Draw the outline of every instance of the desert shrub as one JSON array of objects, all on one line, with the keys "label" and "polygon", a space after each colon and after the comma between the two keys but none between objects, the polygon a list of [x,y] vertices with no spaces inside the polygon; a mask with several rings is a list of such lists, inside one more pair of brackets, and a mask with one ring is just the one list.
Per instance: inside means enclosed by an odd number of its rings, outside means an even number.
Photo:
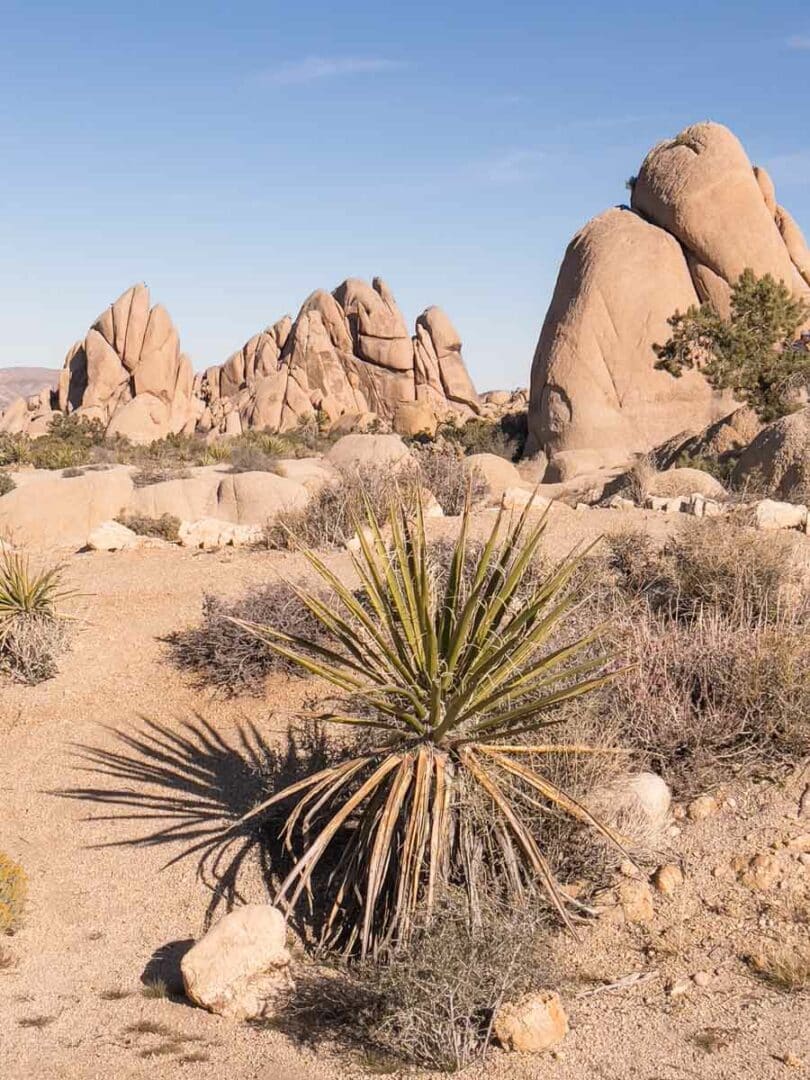
[{"label": "desert shrub", "polygon": [[57,672],[56,660],[69,641],[69,626],[61,610],[62,602],[75,594],[63,585],[63,568],[58,566],[39,571],[33,570],[26,556],[8,549],[0,549],[0,669],[21,681],[33,684],[53,676]]},{"label": "desert shrub", "polygon": [[482,453],[491,453],[513,461],[521,457],[528,433],[528,420],[526,412],[507,414],[495,421],[474,417],[465,422],[453,420],[441,424],[437,433],[438,438],[459,446],[466,455]]},{"label": "desert shrub", "polygon": [[[464,568],[470,519],[466,510],[443,590],[429,567],[424,522],[400,504],[390,508],[391,542],[386,546],[374,511],[367,511],[358,562],[359,597],[309,551],[304,556],[333,593],[328,609],[314,596],[307,603],[321,624],[323,643],[285,635],[270,625],[255,628],[270,649],[337,687],[345,697],[325,699],[323,719],[367,731],[374,739],[359,754],[275,792],[247,816],[251,819],[296,796],[283,833],[297,860],[276,891],[275,902],[293,912],[319,872],[327,874],[313,889],[325,911],[319,934],[324,947],[377,956],[409,942],[419,912],[428,917],[438,890],[453,880],[464,892],[473,923],[481,912],[482,896],[515,904],[536,891],[569,926],[566,902],[538,844],[540,837],[525,816],[525,807],[542,805],[590,824],[608,840],[618,844],[616,836],[549,780],[545,767],[549,754],[575,751],[569,746],[534,743],[562,705],[600,686],[607,678],[604,656],[589,653],[598,634],[572,632],[565,619],[577,596],[565,592],[580,564],[572,558],[560,566],[528,597],[517,598],[524,571],[538,552],[546,522],[531,517],[530,508],[515,521],[497,517],[468,587]],[[324,856],[337,833],[342,837],[334,865]],[[488,806],[485,816],[473,812],[483,799]],[[352,830],[341,829],[351,817]]]},{"label": "desert shrub", "polygon": [[231,471],[235,473],[250,472],[262,472],[279,473],[278,459],[256,446],[250,445],[242,445],[233,448],[230,456],[231,466]]},{"label": "desert shrub", "polygon": [[806,625],[790,620],[752,624],[715,608],[706,608],[687,622],[671,620],[665,614],[637,608],[613,625],[614,647],[624,655],[629,669],[625,678],[616,681],[603,695],[602,710],[618,726],[617,741],[640,752],[648,764],[684,792],[698,790],[732,773],[748,775],[768,766],[800,761],[810,752],[810,636]]},{"label": "desert shrub", "polygon": [[690,522],[659,549],[645,532],[632,530],[607,538],[611,564],[618,572],[620,585],[628,592],[642,596],[656,610],[667,609],[675,616],[689,619],[706,605],[754,622],[763,619],[777,619],[784,608],[796,602],[799,578],[789,539],[780,535],[757,533],[726,522]]},{"label": "desert shrub", "polygon": [[0,471],[0,497],[13,491],[16,487],[13,477],[7,472]]},{"label": "desert shrub", "polygon": [[275,549],[292,549],[299,545],[311,548],[343,547],[355,534],[356,520],[364,518],[366,499],[376,515],[384,516],[395,497],[411,508],[415,497],[414,471],[406,469],[396,472],[392,469],[368,465],[343,470],[337,483],[324,485],[311,496],[305,507],[298,509],[283,509],[265,527],[265,541],[268,547]]},{"label": "desert shrub", "polygon": [[0,851],[0,935],[9,934],[18,928],[21,923],[28,892],[28,879],[23,867]]},{"label": "desert shrub", "polygon": [[653,346],[659,358],[657,366],[679,377],[684,370],[698,367],[715,389],[731,389],[737,398],[749,404],[766,423],[792,411],[810,383],[810,353],[805,340],[796,340],[801,327],[810,313],[810,305],[795,297],[788,286],[768,275],[758,279],[751,269],[746,269],[732,286],[730,319],[725,320],[710,303],[690,307],[685,314],[677,312],[669,319],[672,335],[663,346]]},{"label": "desert shrub", "polygon": [[232,620],[271,625],[278,631],[317,641],[319,637],[319,623],[302,603],[296,591],[288,584],[279,582],[252,589],[236,600],[226,600],[210,594],[203,596],[202,621],[197,626],[174,633],[167,638],[173,662],[177,667],[191,671],[206,685],[229,695],[263,693],[266,675],[278,671],[302,674],[301,668],[288,659],[274,653],[253,633]]},{"label": "desert shrub", "polygon": [[7,466],[24,465],[29,463],[29,455],[32,444],[31,440],[21,435],[13,435],[6,433],[0,433],[0,467]]},{"label": "desert shrub", "polygon": [[536,945],[539,922],[529,904],[506,909],[485,903],[480,921],[471,927],[464,899],[450,892],[442,896],[433,919],[420,923],[408,945],[383,963],[371,962],[300,971],[295,992],[285,1008],[285,1027],[309,1040],[325,1036],[349,1047],[362,1049],[366,1062],[393,1073],[417,1065],[445,1072],[459,1070],[484,1057],[491,1041],[494,1014],[500,1005],[542,985]]},{"label": "desert shrub", "polygon": [[749,965],[758,976],[780,990],[788,992],[802,992],[810,990],[810,945],[806,940],[797,942],[773,944],[766,947],[765,951],[748,957]]},{"label": "desert shrub", "polygon": [[179,540],[180,519],[173,515],[165,513],[158,517],[136,514],[125,514],[116,519],[120,523],[139,535],[158,538],[175,543]]},{"label": "desert shrub", "polygon": [[173,480],[189,478],[192,474],[185,468],[177,468],[173,466],[154,464],[148,464],[141,467],[132,474],[132,480],[135,487],[145,487]]},{"label": "desert shrub", "polygon": [[412,451],[415,458],[417,474],[421,485],[433,494],[445,514],[454,516],[460,514],[463,510],[468,494],[473,504],[480,502],[486,496],[488,489],[485,479],[478,470],[471,471],[464,468],[463,459],[453,449],[428,444],[414,447]]}]

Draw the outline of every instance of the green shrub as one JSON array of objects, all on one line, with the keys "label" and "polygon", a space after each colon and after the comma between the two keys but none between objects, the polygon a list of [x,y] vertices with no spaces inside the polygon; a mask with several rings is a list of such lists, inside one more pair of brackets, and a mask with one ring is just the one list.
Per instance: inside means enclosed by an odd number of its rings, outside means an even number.
[{"label": "green shrub", "polygon": [[68,642],[68,623],[61,612],[62,602],[75,594],[63,586],[63,568],[58,566],[40,571],[33,571],[27,557],[7,549],[0,549],[0,668],[18,680],[32,684],[53,676],[57,672],[56,659]]},{"label": "green shrub", "polygon": [[518,460],[523,452],[528,432],[528,419],[526,411],[507,414],[495,421],[474,417],[465,422],[452,420],[440,425],[437,434],[437,439],[443,439],[462,448],[464,454],[492,453],[510,460]]},{"label": "green shrub", "polygon": [[0,851],[0,934],[9,934],[15,931],[21,924],[28,891],[28,879],[23,867]]},{"label": "green shrub", "polygon": [[163,539],[175,543],[179,540],[179,529],[182,522],[176,516],[165,513],[158,518],[136,514],[122,515],[115,520],[139,535]]},{"label": "green shrub", "polygon": [[749,404],[766,423],[796,409],[796,402],[810,385],[810,348],[805,340],[797,341],[797,337],[810,312],[810,305],[794,296],[788,286],[768,275],[758,279],[751,269],[746,269],[732,286],[730,319],[726,320],[708,303],[688,309],[686,313],[677,312],[669,319],[672,335],[664,345],[654,345],[659,367],[679,377],[685,369],[699,367],[714,389],[731,389],[737,398]]},{"label": "green shrub", "polygon": [[0,497],[9,493],[14,490],[15,490],[16,486],[14,479],[9,473],[0,471]]}]

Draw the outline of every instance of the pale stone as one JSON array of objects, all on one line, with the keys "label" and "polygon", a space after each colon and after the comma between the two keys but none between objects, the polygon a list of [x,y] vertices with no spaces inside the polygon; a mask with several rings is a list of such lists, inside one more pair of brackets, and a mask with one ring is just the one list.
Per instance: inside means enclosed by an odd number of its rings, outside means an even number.
[{"label": "pale stone", "polygon": [[653,896],[649,884],[643,881],[628,880],[622,882],[618,888],[618,897],[620,906],[627,922],[635,924],[644,924],[652,921],[654,914]]},{"label": "pale stone", "polygon": [[491,500],[498,503],[508,488],[521,488],[523,481],[517,467],[510,461],[498,455],[490,453],[480,453],[466,456],[459,462],[459,466],[469,473],[476,472],[486,483],[487,492]]},{"label": "pale stone", "polygon": [[700,821],[716,814],[719,809],[719,805],[717,801],[713,796],[707,794],[699,796],[691,801],[687,807],[687,817],[693,821]]},{"label": "pale stone", "polygon": [[290,955],[286,947],[286,925],[282,912],[268,905],[250,904],[238,908],[226,915],[213,927],[181,959],[181,969],[186,995],[195,1003],[216,1014],[239,1020],[266,1018],[276,1013],[283,998],[293,987],[290,971]]},{"label": "pale stone", "polygon": [[754,509],[754,521],[757,528],[765,530],[804,529],[808,520],[808,510],[806,506],[765,499],[758,502]]},{"label": "pale stone", "polygon": [[339,469],[349,469],[367,466],[386,467],[398,467],[410,460],[410,453],[399,435],[393,434],[378,435],[374,434],[350,434],[340,438],[325,456],[325,460],[331,465]]},{"label": "pale stone", "polygon": [[559,995],[548,990],[526,995],[513,1003],[509,1002],[500,1006],[495,1014],[493,1029],[499,1042],[505,1049],[523,1053],[538,1053],[552,1048],[562,1041],[568,1032],[568,1020]]},{"label": "pale stone", "polygon": [[107,551],[129,550],[138,547],[142,538],[131,529],[116,521],[112,520],[103,522],[92,530],[87,540],[87,546],[90,550]]},{"label": "pale stone", "polygon": [[432,437],[437,430],[438,422],[435,412],[426,403],[418,401],[411,402],[400,402],[396,407],[393,419],[393,428],[396,433],[402,436],[411,437],[422,435]]},{"label": "pale stone", "polygon": [[677,891],[682,885],[684,880],[680,867],[675,864],[665,864],[658,867],[653,875],[653,884],[657,891],[665,895],[671,895]]}]

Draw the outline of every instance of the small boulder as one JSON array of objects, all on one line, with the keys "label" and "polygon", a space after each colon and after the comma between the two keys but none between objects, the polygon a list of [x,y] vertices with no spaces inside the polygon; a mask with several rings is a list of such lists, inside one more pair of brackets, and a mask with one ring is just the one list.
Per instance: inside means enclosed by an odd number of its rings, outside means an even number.
[{"label": "small boulder", "polygon": [[130,550],[139,546],[142,538],[131,529],[116,521],[110,520],[101,523],[91,531],[86,544],[88,549],[98,551],[107,551]]},{"label": "small boulder", "polygon": [[281,911],[269,905],[249,904],[236,909],[225,916],[213,927],[182,958],[181,969],[186,995],[196,1004],[216,1014],[235,1019],[253,1019],[270,1017],[277,1012],[280,1000],[293,986],[290,974],[290,955],[286,948],[286,924]]},{"label": "small boulder", "polygon": [[435,434],[438,426],[438,420],[435,412],[427,402],[421,401],[410,402],[404,401],[398,404],[394,413],[393,426],[395,432],[401,436],[412,437],[424,435],[432,438]]},{"label": "small boulder", "polygon": [[498,455],[490,453],[481,453],[468,456],[462,459],[463,467],[468,473],[474,471],[484,479],[490,499],[494,502],[498,503],[507,489],[520,486],[522,482],[521,476],[516,466],[510,461]]},{"label": "small boulder", "polygon": [[647,484],[648,494],[665,497],[701,495],[705,498],[722,499],[728,494],[722,484],[714,477],[704,470],[688,467],[678,467],[654,474]]},{"label": "small boulder", "polygon": [[525,1053],[537,1053],[550,1049],[562,1041],[568,1032],[568,1019],[559,996],[556,992],[542,991],[526,995],[513,1003],[506,1003],[497,1010],[493,1026],[498,1041],[505,1049]]},{"label": "small boulder", "polygon": [[242,547],[259,543],[263,536],[262,526],[249,524],[237,524],[214,518],[202,518],[192,522],[182,521],[178,531],[179,543],[184,547],[206,550],[215,550],[224,546]]},{"label": "small boulder", "polygon": [[654,873],[652,879],[655,889],[660,893],[664,895],[672,895],[682,886],[684,879],[683,874],[679,866],[675,864],[665,864],[658,867]]},{"label": "small boulder", "polygon": [[627,923],[644,924],[651,922],[654,916],[653,895],[648,882],[630,879],[621,882],[618,888],[618,901]]},{"label": "small boulder", "polygon": [[757,528],[765,530],[802,529],[807,525],[808,517],[808,510],[806,506],[765,499],[757,503],[754,509],[754,522]]},{"label": "small boulder", "polygon": [[411,458],[408,449],[398,434],[349,434],[340,438],[329,451],[325,460],[331,465],[339,469],[353,469],[374,466],[383,468],[400,466]]},{"label": "small boulder", "polygon": [[703,820],[717,813],[719,809],[719,804],[713,796],[705,794],[697,797],[690,802],[687,808],[687,816],[690,820],[695,821]]}]

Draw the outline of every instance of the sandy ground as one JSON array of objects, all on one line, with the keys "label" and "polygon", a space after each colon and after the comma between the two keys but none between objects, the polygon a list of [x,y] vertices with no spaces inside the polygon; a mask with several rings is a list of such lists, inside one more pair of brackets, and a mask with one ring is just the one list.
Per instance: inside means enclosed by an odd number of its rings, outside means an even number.
[{"label": "sandy ground", "polygon": [[[127,1080],[178,1077],[279,1080],[369,1075],[362,1062],[322,1049],[301,1048],[279,1032],[233,1023],[175,1001],[143,996],[143,980],[166,971],[172,945],[199,936],[213,893],[197,876],[195,857],[163,866],[188,847],[189,837],[154,836],[170,822],[144,796],[173,799],[196,829],[222,814],[249,807],[259,791],[250,766],[252,744],[279,740],[303,698],[301,680],[272,679],[266,699],[220,700],[200,690],[167,663],[163,635],[197,621],[202,593],[237,594],[275,572],[300,573],[297,558],[273,553],[229,552],[203,555],[172,549],[72,556],[69,581],[85,595],[76,639],[57,678],[33,688],[0,683],[0,849],[23,862],[30,876],[30,904],[24,929],[7,941],[17,964],[0,975],[0,1076],[15,1080]],[[796,834],[797,779],[745,788],[718,818],[685,826],[675,853],[687,870],[687,886],[673,899],[659,899],[653,924],[635,930],[600,922],[580,946],[559,942],[552,949],[573,1028],[557,1057],[519,1058],[496,1051],[470,1075],[497,1078],[669,1080],[681,1077],[784,1077],[798,1072],[781,1059],[792,1053],[810,1072],[810,1001],[807,994],[782,994],[754,978],[739,958],[756,943],[810,930],[797,924],[797,905],[808,905],[808,868],[791,858],[775,895],[755,895],[727,878],[730,855],[761,850]],[[602,511],[580,515],[561,507],[551,523],[548,547],[555,553],[628,520],[625,514]],[[711,970],[712,985],[674,1000],[664,991],[668,979]],[[114,789],[132,795],[131,807],[64,796],[74,788]],[[654,976],[626,990],[576,996],[636,970]],[[239,881],[244,896],[263,900],[258,876],[247,871]],[[676,527],[660,515],[637,514],[654,532]]]}]

